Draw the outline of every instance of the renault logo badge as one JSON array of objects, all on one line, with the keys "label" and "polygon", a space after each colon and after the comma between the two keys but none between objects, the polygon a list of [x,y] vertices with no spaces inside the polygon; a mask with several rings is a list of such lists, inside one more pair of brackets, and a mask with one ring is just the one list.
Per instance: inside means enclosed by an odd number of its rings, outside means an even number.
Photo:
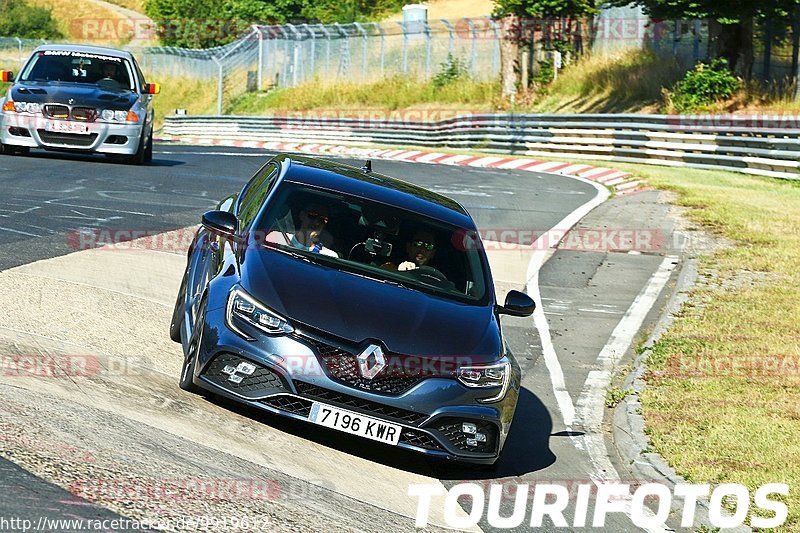
[{"label": "renault logo badge", "polygon": [[371,345],[356,357],[358,362],[360,372],[363,377],[370,380],[380,373],[386,367],[386,360],[383,352],[379,345]]}]

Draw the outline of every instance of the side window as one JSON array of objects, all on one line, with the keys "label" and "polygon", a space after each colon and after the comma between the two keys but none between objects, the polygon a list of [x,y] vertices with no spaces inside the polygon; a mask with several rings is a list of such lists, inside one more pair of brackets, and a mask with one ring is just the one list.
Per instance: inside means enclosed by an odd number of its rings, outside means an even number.
[{"label": "side window", "polygon": [[244,230],[248,229],[258,213],[278,175],[278,168],[276,164],[270,163],[261,169],[248,183],[243,190],[240,197],[238,207],[238,216],[240,223],[240,228]]}]

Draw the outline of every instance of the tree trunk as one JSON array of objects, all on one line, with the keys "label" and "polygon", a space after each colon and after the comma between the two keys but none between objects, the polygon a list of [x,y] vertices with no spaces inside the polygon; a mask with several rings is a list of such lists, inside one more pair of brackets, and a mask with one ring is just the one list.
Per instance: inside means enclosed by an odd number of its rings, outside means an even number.
[{"label": "tree trunk", "polygon": [[709,50],[711,58],[725,58],[728,62],[730,69],[739,76],[749,79],[751,77],[754,60],[753,37],[753,19],[747,19],[734,24],[722,24],[714,19],[709,22]]},{"label": "tree trunk", "polygon": [[519,17],[513,15],[509,15],[500,20],[501,36],[500,45],[501,67],[501,92],[503,97],[513,101],[517,92],[519,65],[519,41],[521,30]]}]

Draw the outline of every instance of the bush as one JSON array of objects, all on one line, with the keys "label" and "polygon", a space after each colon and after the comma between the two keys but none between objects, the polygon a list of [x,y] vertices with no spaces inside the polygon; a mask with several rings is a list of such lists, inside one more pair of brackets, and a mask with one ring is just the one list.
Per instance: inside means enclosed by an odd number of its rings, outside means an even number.
[{"label": "bush", "polygon": [[434,77],[432,80],[433,87],[436,89],[440,89],[447,85],[451,84],[468,76],[468,71],[465,63],[461,60],[452,56],[452,54],[448,54],[447,61],[441,64],[439,72]]},{"label": "bush", "polygon": [[538,68],[532,79],[536,85],[540,87],[548,85],[552,83],[554,79],[555,69],[553,61],[548,59],[549,60],[544,60],[538,61]]},{"label": "bush", "polygon": [[0,36],[39,39],[57,39],[62,37],[50,10],[44,7],[30,6],[23,0],[0,0]]},{"label": "bush", "polygon": [[713,104],[730,98],[742,85],[742,81],[729,70],[727,60],[719,58],[708,64],[702,62],[698,63],[694,69],[687,72],[683,80],[676,83],[672,91],[668,91],[666,95],[671,102],[673,107],[679,112],[686,112],[702,110]]}]

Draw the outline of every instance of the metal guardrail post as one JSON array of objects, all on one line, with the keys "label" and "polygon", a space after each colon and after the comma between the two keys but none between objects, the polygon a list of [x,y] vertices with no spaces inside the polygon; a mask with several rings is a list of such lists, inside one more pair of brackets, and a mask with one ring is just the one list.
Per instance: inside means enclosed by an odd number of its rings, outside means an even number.
[{"label": "metal guardrail post", "polygon": [[381,74],[385,73],[384,72],[385,66],[385,32],[381,24],[375,22],[371,23],[378,31],[380,38],[380,66]]},{"label": "metal guardrail post", "polygon": [[217,114],[222,116],[223,98],[223,65],[221,61],[213,56],[210,58],[214,61],[218,68],[217,100]]},{"label": "metal guardrail post", "polygon": [[299,54],[299,50],[300,34],[293,24],[285,24],[285,27],[289,29],[292,33],[292,39],[293,43],[292,48],[292,86],[296,86],[298,83],[298,71],[300,67]]}]

